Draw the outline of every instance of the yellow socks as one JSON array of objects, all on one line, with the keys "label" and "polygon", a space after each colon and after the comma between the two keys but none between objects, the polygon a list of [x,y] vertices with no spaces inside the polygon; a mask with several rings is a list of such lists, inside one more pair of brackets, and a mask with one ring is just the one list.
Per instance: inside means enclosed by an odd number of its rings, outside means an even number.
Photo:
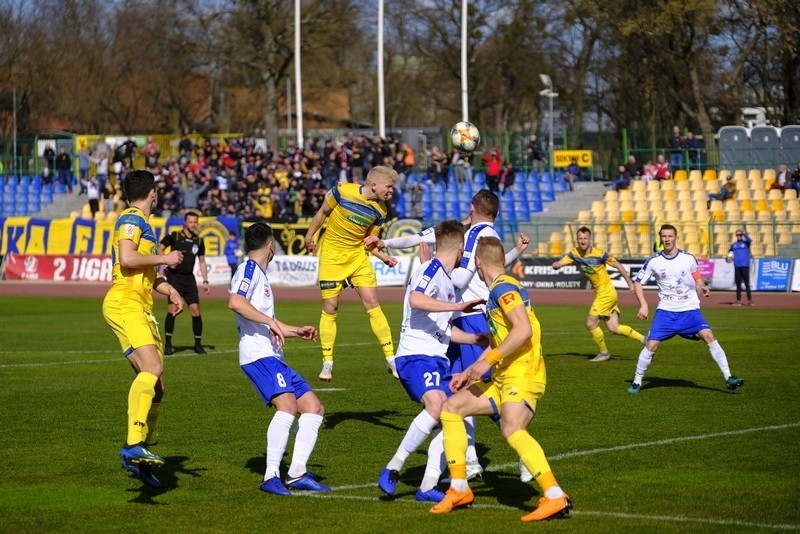
[{"label": "yellow socks", "polygon": [[150,438],[149,443],[153,443],[154,432],[160,412],[160,402],[152,402],[151,406],[146,419],[146,424],[143,430],[143,441],[148,442],[148,438]]},{"label": "yellow socks", "polygon": [[530,472],[541,488],[545,493],[549,488],[558,485],[547,460],[543,450],[537,441],[525,430],[519,430],[513,434],[508,438],[508,442],[511,446],[518,454],[522,462]]},{"label": "yellow socks", "polygon": [[322,349],[323,361],[333,361],[333,350],[337,333],[337,326],[336,321],[337,317],[336,313],[330,314],[322,310],[320,321],[319,332],[320,345]]},{"label": "yellow socks", "polygon": [[158,381],[158,377],[150,373],[144,372],[138,373],[129,390],[128,407],[128,422],[127,445],[133,445],[144,441],[148,415],[150,411],[155,393],[155,387]]},{"label": "yellow socks", "polygon": [[378,306],[367,311],[371,327],[380,344],[385,357],[389,358],[394,356],[394,350],[391,329],[385,316],[380,306]]},{"label": "yellow socks", "polygon": [[607,347],[605,343],[603,330],[599,326],[589,330],[590,335],[598,346],[601,352],[607,352]]},{"label": "yellow socks", "polygon": [[616,334],[624,336],[636,341],[642,343],[644,336],[640,333],[634,330],[629,326],[620,324],[618,327]]},{"label": "yellow socks", "polygon": [[468,442],[464,418],[459,415],[447,412],[441,412],[440,416],[443,432],[443,445],[448,466],[451,475],[451,479],[461,479],[466,480],[466,453]]}]

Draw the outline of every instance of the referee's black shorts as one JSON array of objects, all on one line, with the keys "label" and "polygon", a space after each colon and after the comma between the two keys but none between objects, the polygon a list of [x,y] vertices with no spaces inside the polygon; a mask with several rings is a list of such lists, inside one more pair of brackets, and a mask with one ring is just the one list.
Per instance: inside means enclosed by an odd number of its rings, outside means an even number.
[{"label": "referee's black shorts", "polygon": [[175,273],[167,271],[166,276],[167,282],[175,288],[187,304],[199,304],[199,295],[196,280],[193,274],[185,274]]}]

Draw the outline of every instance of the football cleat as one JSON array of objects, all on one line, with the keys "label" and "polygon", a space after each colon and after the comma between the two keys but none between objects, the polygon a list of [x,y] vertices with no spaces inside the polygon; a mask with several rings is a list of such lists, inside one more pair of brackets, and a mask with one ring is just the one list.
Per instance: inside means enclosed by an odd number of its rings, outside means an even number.
[{"label": "football cleat", "polygon": [[641,384],[633,383],[630,386],[627,391],[632,394],[638,394],[641,388]]},{"label": "football cleat", "polygon": [[161,484],[148,465],[144,463],[137,464],[133,464],[124,459],[122,461],[122,468],[139,478],[147,486],[151,488],[157,489],[161,487]]},{"label": "football cleat", "polygon": [[474,496],[472,490],[468,487],[466,491],[462,492],[456,490],[452,487],[450,487],[445,494],[443,499],[437,504],[430,509],[430,513],[439,514],[443,514],[448,513],[457,508],[469,506],[474,502]]},{"label": "football cleat", "polygon": [[284,486],[279,477],[271,477],[263,482],[260,486],[261,491],[277,495],[286,496],[290,496],[291,494],[289,490]]},{"label": "football cleat", "polygon": [[744,385],[744,379],[734,376],[730,376],[726,381],[726,387],[730,390],[734,390]]},{"label": "football cleat", "polygon": [[441,502],[444,498],[445,494],[436,488],[433,488],[429,490],[424,492],[420,489],[417,490],[416,495],[416,502],[430,502],[437,503]]},{"label": "football cleat", "polygon": [[331,488],[317,481],[309,473],[305,473],[297,478],[287,480],[286,485],[290,488],[300,490],[319,492],[330,492]]},{"label": "football cleat", "polygon": [[607,351],[603,351],[599,353],[596,356],[589,361],[593,362],[603,362],[607,361],[611,359],[611,354]]},{"label": "football cleat", "polygon": [[466,470],[467,480],[470,481],[474,479],[482,478],[483,471],[483,467],[476,461],[467,463]]},{"label": "football cleat", "polygon": [[133,445],[125,445],[120,449],[119,454],[123,461],[126,461],[131,464],[136,464],[143,463],[160,466],[165,463],[163,458],[147,450],[142,443],[140,443]]},{"label": "football cleat", "polygon": [[396,490],[396,486],[399,478],[399,472],[396,470],[386,468],[381,471],[378,481],[378,485],[379,489],[388,495],[393,496]]},{"label": "football cleat", "polygon": [[201,344],[196,344],[194,348],[194,352],[197,354],[202,355],[208,354],[207,353]]},{"label": "football cleat", "polygon": [[164,354],[167,355],[172,355],[174,354],[174,350],[170,342],[164,345]]},{"label": "football cleat", "polygon": [[519,465],[520,473],[520,479],[522,483],[527,483],[533,480],[533,475],[521,461]]},{"label": "football cleat", "polygon": [[332,379],[332,375],[333,361],[323,361],[323,366],[321,371],[318,377],[321,381],[326,382],[330,382]]},{"label": "football cleat", "polygon": [[564,494],[563,496],[556,499],[548,499],[545,497],[540,498],[537,504],[537,508],[532,512],[521,517],[521,521],[525,522],[540,521],[555,518],[564,518],[569,517],[570,511],[573,507],[572,503],[568,495]]},{"label": "football cleat", "polygon": [[396,367],[395,362],[395,358],[393,357],[387,357],[386,360],[387,366],[387,370],[394,378],[399,380],[399,376]]}]

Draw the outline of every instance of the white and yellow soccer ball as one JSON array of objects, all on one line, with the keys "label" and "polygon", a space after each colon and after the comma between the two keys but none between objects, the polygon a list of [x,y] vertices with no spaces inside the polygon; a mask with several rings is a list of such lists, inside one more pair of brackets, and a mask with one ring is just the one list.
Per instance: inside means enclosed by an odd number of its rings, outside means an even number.
[{"label": "white and yellow soccer ball", "polygon": [[452,127],[450,132],[451,140],[453,147],[464,153],[470,153],[476,150],[480,143],[480,133],[477,127],[469,121],[461,121]]}]

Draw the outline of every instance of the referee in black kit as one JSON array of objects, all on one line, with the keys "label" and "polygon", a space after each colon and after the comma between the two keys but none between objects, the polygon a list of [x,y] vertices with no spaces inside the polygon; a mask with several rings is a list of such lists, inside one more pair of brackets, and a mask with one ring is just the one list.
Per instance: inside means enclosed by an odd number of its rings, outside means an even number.
[{"label": "referee in black kit", "polygon": [[[199,259],[200,272],[203,280],[202,285],[205,294],[210,293],[207,265],[205,259],[205,248],[203,240],[197,234],[199,215],[194,212],[187,212],[184,217],[184,227],[180,231],[168,233],[161,241],[158,248],[158,254],[164,254],[166,249],[177,250],[183,253],[183,261],[174,268],[166,267],[165,276],[169,283],[177,290],[188,306],[192,317],[192,327],[194,335],[194,351],[198,354],[207,354],[201,344],[202,330],[202,321],[199,304],[199,296],[196,281],[193,273],[195,258]],[[174,306],[170,303],[164,326],[165,338],[164,354],[169,355],[173,354],[172,337],[175,323]]]}]

